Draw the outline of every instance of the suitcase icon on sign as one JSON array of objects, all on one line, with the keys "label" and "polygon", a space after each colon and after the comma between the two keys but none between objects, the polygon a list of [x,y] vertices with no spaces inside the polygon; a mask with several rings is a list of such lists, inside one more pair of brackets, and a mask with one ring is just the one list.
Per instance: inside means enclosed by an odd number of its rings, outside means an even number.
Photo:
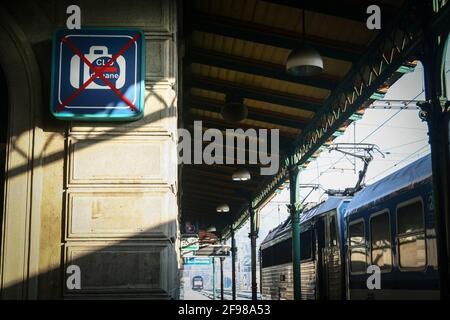
[{"label": "suitcase icon on sign", "polygon": [[[79,88],[94,75],[94,71],[76,55],[71,58],[70,67],[70,83],[72,87]],[[122,88],[125,84],[126,64],[123,56],[119,56],[114,62],[103,70],[102,74],[107,79],[118,89]],[[108,53],[108,48],[104,46],[91,46],[89,49],[89,53],[84,55],[87,60],[96,68],[101,69],[107,64],[112,57],[112,55]],[[110,89],[99,76],[88,85],[85,89]]]}]

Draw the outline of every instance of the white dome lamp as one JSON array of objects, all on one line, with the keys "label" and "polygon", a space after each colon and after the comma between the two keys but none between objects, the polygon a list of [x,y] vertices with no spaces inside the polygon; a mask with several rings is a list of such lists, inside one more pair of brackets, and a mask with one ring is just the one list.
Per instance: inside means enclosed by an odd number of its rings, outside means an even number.
[{"label": "white dome lamp", "polygon": [[232,180],[235,181],[247,181],[251,179],[251,177],[250,173],[247,169],[243,168],[236,170],[232,175]]},{"label": "white dome lamp", "polygon": [[248,110],[246,106],[245,106],[243,102],[243,98],[232,94],[227,94],[225,104],[221,111],[221,114],[224,120],[231,123],[236,123],[241,121],[247,118],[248,114]]},{"label": "white dome lamp", "polygon": [[286,64],[286,68],[287,72],[293,75],[298,76],[311,76],[316,75],[322,72],[323,68],[323,61],[321,56],[318,51],[314,48],[310,46],[305,43],[306,38],[305,33],[305,11],[304,8],[302,12],[303,32],[303,43],[297,48],[291,51],[287,59]]},{"label": "white dome lamp", "polygon": [[216,207],[216,212],[221,213],[226,213],[230,211],[230,207],[227,204],[223,203],[225,204],[221,204]]}]

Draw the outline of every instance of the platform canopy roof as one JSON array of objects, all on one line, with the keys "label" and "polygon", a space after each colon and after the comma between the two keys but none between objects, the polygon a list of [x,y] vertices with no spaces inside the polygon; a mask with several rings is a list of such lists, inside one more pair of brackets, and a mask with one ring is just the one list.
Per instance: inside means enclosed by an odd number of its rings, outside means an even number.
[{"label": "platform canopy roof", "polygon": [[[203,128],[216,128],[223,131],[227,128],[280,129],[280,171],[274,176],[261,176],[259,165],[216,165],[194,164],[182,166],[181,190],[182,194],[181,202],[182,220],[198,222],[202,229],[214,225],[218,232],[228,233],[230,225],[238,226],[248,215],[249,200],[255,208],[266,201],[286,180],[288,168],[294,164],[304,167],[320,153],[322,146],[328,145],[375,100],[383,96],[392,84],[404,73],[414,68],[423,36],[421,14],[413,7],[414,1],[385,0],[381,1],[351,0],[298,1],[294,0],[196,0],[182,2],[180,26],[183,85],[181,101],[183,115],[181,126],[193,131],[193,121],[202,120]],[[321,74],[311,77],[299,77],[288,74],[285,67],[288,54],[303,42],[317,49],[323,58],[324,69]],[[227,96],[240,96],[248,110],[248,117],[238,124],[228,123],[219,114]],[[382,30],[369,30],[366,25],[368,5],[376,4],[381,8]],[[239,182],[231,180],[232,172],[245,166],[252,175],[251,181]],[[438,28],[448,13],[448,5],[438,1],[440,6],[431,28]],[[216,206],[224,202],[230,206],[230,213],[216,213]],[[305,34],[302,29],[302,9],[305,16]]]}]

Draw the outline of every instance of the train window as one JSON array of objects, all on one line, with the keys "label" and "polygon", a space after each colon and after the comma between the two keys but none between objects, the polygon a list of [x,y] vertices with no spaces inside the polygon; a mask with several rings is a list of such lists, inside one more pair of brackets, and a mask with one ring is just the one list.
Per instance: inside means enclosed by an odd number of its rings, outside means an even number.
[{"label": "train window", "polygon": [[349,225],[349,237],[350,241],[349,245],[350,267],[351,273],[365,273],[367,265],[366,259],[367,255],[365,242],[364,221],[360,220],[361,221],[354,222]]},{"label": "train window", "polygon": [[397,209],[398,230],[398,234],[403,234],[410,233],[423,230],[424,227],[423,222],[423,210],[421,201],[417,201],[410,204]]},{"label": "train window", "polygon": [[390,228],[389,215],[387,211],[380,214],[373,216],[370,220],[371,253],[371,258],[372,264],[379,266],[381,270],[390,270],[392,266],[392,256],[391,241]]},{"label": "train window", "polygon": [[350,246],[354,246],[364,244],[364,239],[365,241],[364,234],[364,223],[365,222],[361,221],[360,222],[354,223],[349,226],[350,244]]},{"label": "train window", "polygon": [[312,258],[312,230],[308,230],[303,232],[302,232],[300,236],[301,260],[307,260]]},{"label": "train window", "polygon": [[365,273],[366,271],[366,248],[364,247],[353,247],[355,248],[350,248],[350,256],[351,266],[350,264],[351,273]]},{"label": "train window", "polygon": [[281,242],[274,246],[274,258],[275,256],[274,263],[276,265],[283,264],[285,263],[292,262],[292,242],[291,238],[290,238]]},{"label": "train window", "polygon": [[426,264],[426,254],[425,233],[423,211],[423,205],[420,200],[404,205],[397,208],[397,233],[398,241],[399,263],[402,270],[415,270],[424,268]]},{"label": "train window", "polygon": [[285,263],[292,262],[292,242],[291,238],[284,240],[262,250],[262,267],[264,268],[276,265],[284,264]]},{"label": "train window", "polygon": [[273,265],[273,260],[272,247],[267,247],[269,248],[266,248],[261,251],[262,259],[262,268],[265,268],[270,266]]}]

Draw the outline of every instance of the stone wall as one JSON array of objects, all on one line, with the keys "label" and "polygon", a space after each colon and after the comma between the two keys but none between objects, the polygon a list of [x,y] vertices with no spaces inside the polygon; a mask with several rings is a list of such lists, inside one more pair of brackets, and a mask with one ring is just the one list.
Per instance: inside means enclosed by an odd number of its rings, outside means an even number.
[{"label": "stone wall", "polygon": [[[23,298],[133,297],[152,298],[177,298],[178,294],[177,193],[177,164],[176,151],[177,109],[176,2],[164,0],[97,1],[23,1],[19,4],[5,4],[5,14],[13,20],[17,29],[26,37],[20,40],[31,49],[40,84],[30,79],[30,89],[38,88],[39,93],[29,107],[35,114],[25,128],[33,137],[28,143],[32,149],[23,170],[33,181],[27,194],[15,194],[15,200],[23,198],[33,204],[22,211],[28,227],[19,232],[19,225],[5,225],[3,235],[2,261],[8,261],[2,268],[2,297]],[[133,122],[107,123],[65,122],[54,119],[49,112],[51,49],[51,35],[56,28],[66,26],[66,6],[76,4],[81,7],[82,27],[121,27],[143,29],[146,39],[146,79],[145,114],[141,120]],[[68,290],[65,285],[65,268],[73,263],[81,268],[81,290]],[[10,118],[11,124],[24,122],[20,115],[12,110]],[[4,221],[17,214],[17,209],[6,207]],[[17,233],[28,240],[14,245],[12,232]],[[9,180],[14,179],[16,164],[8,166]],[[12,255],[15,249],[24,253],[20,258]],[[10,158],[19,150],[10,150]],[[11,94],[21,88],[10,88]]]}]

